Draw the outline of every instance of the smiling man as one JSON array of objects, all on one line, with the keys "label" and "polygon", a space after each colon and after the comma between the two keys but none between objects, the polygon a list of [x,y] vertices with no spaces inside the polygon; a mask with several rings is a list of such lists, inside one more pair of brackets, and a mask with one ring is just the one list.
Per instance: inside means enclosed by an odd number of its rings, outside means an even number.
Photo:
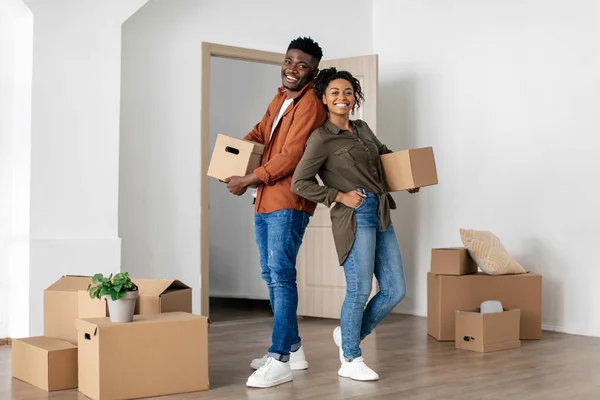
[{"label": "smiling man", "polygon": [[311,133],[325,122],[327,116],[322,101],[316,96],[313,86],[313,80],[318,71],[318,65],[322,57],[322,51],[319,45],[311,39],[301,37],[290,42],[281,71],[282,85],[268,107],[263,119],[243,139],[265,144],[265,148],[261,166],[245,177],[233,176],[225,181],[230,192],[236,195],[243,195],[249,187],[257,185],[255,205],[255,232],[261,267],[262,278],[267,282],[274,319],[272,344],[265,356],[252,361],[251,367],[257,370],[248,379],[247,386],[265,388],[292,381],[292,370],[306,369],[308,365],[298,332],[297,315],[298,295],[296,281],[296,258],[310,217],[317,205],[291,192],[292,175],[303,154],[306,142]]}]

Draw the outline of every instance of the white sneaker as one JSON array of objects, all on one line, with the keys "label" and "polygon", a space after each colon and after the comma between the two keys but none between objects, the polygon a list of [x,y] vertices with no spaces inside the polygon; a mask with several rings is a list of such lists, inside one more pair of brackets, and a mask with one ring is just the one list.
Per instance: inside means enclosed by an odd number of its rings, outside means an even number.
[{"label": "white sneaker", "polygon": [[[306,359],[304,351],[301,345],[300,348],[295,352],[290,352],[290,358],[288,362],[291,370],[304,370],[308,368],[308,363]],[[256,370],[262,367],[266,362],[269,357],[266,355],[261,358],[253,359],[250,365],[252,368]]]},{"label": "white sneaker", "polygon": [[364,361],[363,357],[359,357],[350,362],[344,361],[341,367],[338,372],[339,376],[359,381],[373,381],[379,379],[379,375],[366,365]]},{"label": "white sneaker", "polygon": [[341,328],[342,327],[338,326],[334,329],[333,334],[333,338],[336,345],[338,346],[339,350],[339,354],[340,362],[343,364],[345,361],[342,348],[342,337]]},{"label": "white sneaker", "polygon": [[246,384],[248,387],[263,388],[268,388],[292,381],[293,377],[289,363],[278,361],[271,357],[267,357],[265,364],[253,373],[248,379]]}]

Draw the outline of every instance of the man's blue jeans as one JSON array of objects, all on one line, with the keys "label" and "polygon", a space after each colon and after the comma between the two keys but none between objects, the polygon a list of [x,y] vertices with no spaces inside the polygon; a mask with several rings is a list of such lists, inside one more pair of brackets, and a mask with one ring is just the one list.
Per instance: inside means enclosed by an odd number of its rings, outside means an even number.
[{"label": "man's blue jeans", "polygon": [[296,278],[296,259],[310,216],[307,212],[296,210],[287,209],[265,214],[255,213],[255,231],[260,260],[262,277],[268,285],[271,305],[274,315],[274,326],[272,334],[272,345],[268,351],[268,355],[280,361],[289,361],[290,351],[295,351],[300,347],[301,339],[298,333],[297,313],[298,297]]},{"label": "man's blue jeans", "polygon": [[[406,292],[406,284],[400,247],[392,225],[384,232],[379,231],[379,197],[373,194],[365,192],[367,196],[359,207],[355,210],[357,227],[354,244],[343,266],[346,279],[346,295],[341,311],[342,349],[346,360],[350,361],[361,356],[360,342],[373,331],[376,327],[404,297]],[[367,304],[372,288],[373,274],[379,283],[379,291]]]}]

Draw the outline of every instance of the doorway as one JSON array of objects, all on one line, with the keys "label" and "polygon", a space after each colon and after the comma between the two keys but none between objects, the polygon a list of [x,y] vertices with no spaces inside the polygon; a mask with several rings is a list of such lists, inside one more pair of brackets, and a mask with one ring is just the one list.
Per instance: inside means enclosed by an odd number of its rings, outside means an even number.
[{"label": "doorway", "polygon": [[[211,322],[235,321],[272,316],[267,287],[261,277],[259,258],[255,242],[253,194],[254,190],[250,189],[242,196],[234,196],[227,190],[226,185],[211,178],[209,184],[210,226],[209,253],[210,257],[209,300]],[[221,133],[228,136],[243,137],[263,116],[267,107],[281,84],[281,65],[277,65],[211,56],[210,95],[210,149],[214,148],[217,134]]]},{"label": "doorway", "polygon": [[[206,43],[202,44],[202,69],[201,176],[201,230],[200,234],[201,246],[200,286],[201,314],[211,318],[209,296],[211,284],[218,284],[209,276],[214,272],[212,263],[217,261],[211,255],[211,231],[222,222],[212,217],[212,212],[221,206],[211,203],[211,191],[220,189],[222,193],[224,188],[218,188],[218,182],[211,182],[207,175],[208,167],[214,142],[211,142],[212,126],[211,116],[212,94],[217,88],[211,86],[211,67],[219,69],[218,62],[213,65],[213,59],[220,58],[275,66],[279,69],[284,59],[284,54]],[[345,291],[345,279],[337,261],[331,228],[329,209],[324,206],[319,206],[307,228],[297,261],[299,302],[298,309],[298,316],[329,318],[338,318]],[[361,108],[357,117],[366,120],[377,135],[378,55],[367,55],[331,60],[321,60],[320,69],[335,66],[340,69],[349,71],[360,80],[366,99]],[[248,247],[247,255],[243,259],[232,257],[234,261],[243,265],[252,262],[248,269],[256,271],[255,278],[260,278],[257,253],[254,245],[250,246],[245,237],[243,245]],[[253,216],[251,200],[248,204],[237,199],[235,204],[239,204],[245,217],[240,222],[245,230]],[[224,253],[234,245],[229,237],[221,237],[215,246],[225,246],[223,250],[214,250]],[[227,135],[240,137],[250,130],[251,126],[244,126],[243,130],[232,127],[233,132],[220,132]],[[256,101],[261,113],[254,123],[259,121],[275,92],[271,91],[269,96],[262,104]],[[269,91],[281,85],[279,73],[273,72],[277,80],[277,86],[262,89]],[[231,110],[236,108],[230,107],[228,116],[233,119]],[[254,240],[253,228],[248,236]],[[234,100],[228,101],[233,106]],[[229,99],[236,99],[231,95]]]},{"label": "doorway", "polygon": [[253,190],[249,189],[243,196],[233,196],[222,182],[207,178],[206,173],[217,134],[221,134],[241,138],[261,119],[281,83],[280,70],[284,55],[234,47],[203,43],[202,145],[201,244],[201,314],[210,316],[212,322],[237,321],[245,319],[268,318],[272,315],[267,288],[260,275],[260,264],[255,243],[254,224]]}]

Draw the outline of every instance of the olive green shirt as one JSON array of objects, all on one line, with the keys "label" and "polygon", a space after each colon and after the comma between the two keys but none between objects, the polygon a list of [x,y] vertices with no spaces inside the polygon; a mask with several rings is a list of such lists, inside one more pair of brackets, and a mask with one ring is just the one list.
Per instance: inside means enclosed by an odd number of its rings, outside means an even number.
[{"label": "olive green shirt", "polygon": [[[345,193],[360,189],[379,195],[380,203],[380,231],[386,231],[391,224],[390,209],[396,209],[394,201],[386,190],[380,155],[393,152],[378,140],[365,121],[360,120],[350,121],[353,132],[340,129],[328,120],[325,124],[313,132],[306,144],[304,155],[294,171],[292,182],[292,191],[300,196],[317,203],[323,203],[328,207],[335,202],[335,198],[340,191]],[[333,236],[340,264],[343,264],[354,243],[356,230],[356,210],[337,202],[331,211]],[[320,185],[316,178],[317,174],[325,185]]]}]

